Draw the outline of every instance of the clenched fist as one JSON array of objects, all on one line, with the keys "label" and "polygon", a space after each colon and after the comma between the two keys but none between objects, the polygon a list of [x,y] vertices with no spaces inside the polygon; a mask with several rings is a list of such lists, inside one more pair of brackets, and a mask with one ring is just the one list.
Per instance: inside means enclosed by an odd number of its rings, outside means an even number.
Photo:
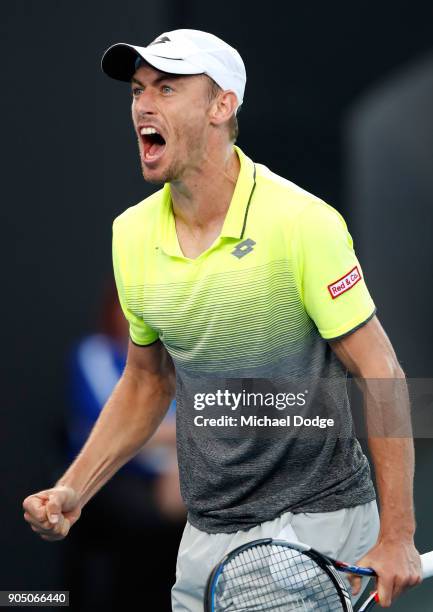
[{"label": "clenched fist", "polygon": [[29,496],[23,501],[24,517],[34,531],[40,535],[42,539],[50,541],[61,540],[67,535],[72,525],[79,519],[81,512],[81,507],[78,496],[75,490],[67,486],[56,486]]}]

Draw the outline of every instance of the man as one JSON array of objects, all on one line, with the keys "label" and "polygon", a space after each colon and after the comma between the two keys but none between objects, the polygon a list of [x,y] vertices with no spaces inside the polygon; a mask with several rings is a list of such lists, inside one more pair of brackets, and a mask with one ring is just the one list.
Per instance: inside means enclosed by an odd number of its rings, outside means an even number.
[{"label": "man", "polygon": [[[324,553],[374,567],[378,574],[379,598],[385,608],[405,588],[420,581],[420,562],[413,541],[415,527],[412,496],[413,448],[410,438],[369,437],[381,503],[380,531],[368,463],[354,437],[346,392],[341,392],[348,368],[362,382],[372,415],[387,401],[369,380],[401,381],[404,376],[389,341],[379,323],[344,221],[332,207],[249,159],[234,143],[237,133],[236,112],[242,103],[246,79],[244,64],[236,50],[210,34],[189,29],[165,33],[147,47],[118,44],[107,49],[101,66],[109,76],[132,83],[132,120],[137,136],[144,180],[164,185],[163,189],[123,213],[114,223],[113,244],[114,269],[121,305],[131,327],[126,369],[79,456],[54,487],[24,500],[25,517],[44,540],[64,538],[89,499],[154,433],[169,406],[176,385],[178,450],[182,494],[188,510],[188,520],[180,546],[172,601],[174,610],[201,611],[206,577],[218,558],[239,544],[260,537],[293,534]],[[298,436],[293,432],[264,435],[254,426],[246,432],[226,421],[222,434],[208,417],[229,417],[238,409],[247,415],[249,406],[229,403],[257,383],[277,393],[299,378],[306,383],[313,411],[320,402],[319,381],[326,381],[326,408],[340,423],[337,436],[330,427],[317,436]],[[397,395],[400,412],[405,414],[405,393]],[[359,595],[360,581],[353,581],[353,595]]]}]

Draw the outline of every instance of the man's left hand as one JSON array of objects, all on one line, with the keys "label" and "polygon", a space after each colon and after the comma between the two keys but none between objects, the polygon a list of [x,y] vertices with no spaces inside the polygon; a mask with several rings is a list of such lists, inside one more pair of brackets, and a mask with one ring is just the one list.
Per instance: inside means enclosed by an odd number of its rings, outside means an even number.
[{"label": "man's left hand", "polygon": [[[374,547],[362,558],[355,564],[365,567],[372,567],[377,575],[377,580],[376,588],[378,592],[379,604],[383,607],[389,607],[394,600],[405,590],[420,583],[422,579],[421,563],[419,554],[414,545],[413,539],[400,539],[396,537],[392,539],[380,538]],[[352,594],[355,595],[359,592],[361,584],[361,577],[352,575],[350,579],[352,587]]]}]

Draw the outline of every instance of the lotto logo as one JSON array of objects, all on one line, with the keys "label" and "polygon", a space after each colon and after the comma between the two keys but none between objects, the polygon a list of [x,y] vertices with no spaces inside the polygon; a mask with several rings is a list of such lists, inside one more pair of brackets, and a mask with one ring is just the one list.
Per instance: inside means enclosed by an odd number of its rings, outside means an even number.
[{"label": "lotto logo", "polygon": [[231,252],[231,254],[235,256],[239,259],[243,257],[249,253],[253,251],[253,248],[256,243],[255,241],[249,238],[247,238],[247,239],[238,244]]},{"label": "lotto logo", "polygon": [[353,287],[362,278],[357,266],[356,265],[353,269],[344,276],[327,286],[333,300]]}]

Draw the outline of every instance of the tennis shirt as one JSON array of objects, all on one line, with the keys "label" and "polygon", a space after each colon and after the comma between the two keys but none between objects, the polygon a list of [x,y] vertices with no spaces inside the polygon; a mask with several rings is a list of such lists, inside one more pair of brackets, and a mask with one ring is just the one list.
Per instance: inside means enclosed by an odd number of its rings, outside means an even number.
[{"label": "tennis shirt", "polygon": [[[160,340],[172,358],[176,369],[177,437],[181,492],[188,510],[188,520],[197,528],[210,533],[238,531],[275,518],[284,512],[319,512],[332,511],[370,501],[375,497],[368,463],[355,436],[346,385],[347,371],[331,350],[327,340],[339,338],[365,324],[376,312],[353,247],[353,242],[342,216],[330,205],[252,160],[235,146],[240,162],[240,173],[220,234],[209,248],[193,260],[183,255],[177,237],[169,184],[118,216],[113,223],[113,257],[115,277],[122,309],[129,322],[131,340],[142,347]],[[329,426],[304,426],[305,419],[324,416]]]}]

